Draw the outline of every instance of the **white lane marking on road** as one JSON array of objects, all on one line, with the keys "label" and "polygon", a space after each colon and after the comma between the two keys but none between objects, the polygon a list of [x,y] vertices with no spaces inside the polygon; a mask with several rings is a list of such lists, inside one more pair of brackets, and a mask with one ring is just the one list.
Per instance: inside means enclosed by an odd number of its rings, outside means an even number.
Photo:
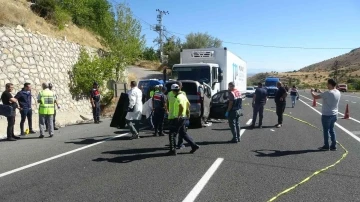
[{"label": "white lane marking on road", "polygon": [[0,174],[0,178],[26,169],[29,168],[42,164],[55,159],[71,154],[88,148],[98,145],[110,140],[130,134],[128,133],[124,133],[126,134],[122,134],[108,138],[108,139],[95,143],[69,151],[52,157],[27,165],[11,170]]},{"label": "white lane marking on road", "polygon": [[240,138],[246,130],[247,129],[241,129],[240,132]]},{"label": "white lane marking on road", "polygon": [[275,130],[274,129],[270,129],[270,131],[274,132]]},{"label": "white lane marking on road", "polygon": [[356,104],[357,103],[352,101],[352,103]]},{"label": "white lane marking on road", "polygon": [[246,125],[250,125],[252,121],[252,119],[249,119],[246,124]]},{"label": "white lane marking on road", "polygon": [[[351,132],[339,124],[337,123],[335,123],[336,126],[341,129],[346,133],[352,137],[359,142],[360,142],[360,138],[359,137],[355,135]],[[316,112],[321,115],[323,114],[305,102],[301,100],[300,101]]]},{"label": "white lane marking on road", "polygon": [[349,102],[349,100],[344,100],[347,102]]},{"label": "white lane marking on road", "polygon": [[224,159],[222,158],[218,158],[207,171],[200,180],[191,191],[183,201],[184,202],[193,202],[205,186],[212,176],[220,166]]},{"label": "white lane marking on road", "polygon": [[[355,119],[351,117],[349,119],[354,121],[358,123],[360,123],[360,120]],[[309,100],[311,100],[311,99],[306,97],[302,95],[301,96]],[[339,112],[337,113],[343,116],[346,116],[342,113]],[[322,106],[322,104],[317,102],[318,104]]]},{"label": "white lane marking on road", "polygon": [[342,96],[347,96],[356,98],[360,98],[360,97],[356,96],[346,95],[342,94]]}]

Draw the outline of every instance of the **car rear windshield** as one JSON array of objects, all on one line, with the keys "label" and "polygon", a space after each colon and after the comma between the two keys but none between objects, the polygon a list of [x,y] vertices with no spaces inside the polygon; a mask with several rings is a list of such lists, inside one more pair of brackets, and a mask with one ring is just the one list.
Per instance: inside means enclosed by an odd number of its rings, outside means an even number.
[{"label": "car rear windshield", "polygon": [[346,85],[339,85],[339,87],[346,87]]},{"label": "car rear windshield", "polygon": [[[197,95],[197,85],[194,83],[187,83],[183,82],[182,84],[183,88],[182,86],[182,91],[183,91],[188,95]],[[167,83],[165,86],[167,87],[168,91],[171,91],[171,85],[175,83]]]}]

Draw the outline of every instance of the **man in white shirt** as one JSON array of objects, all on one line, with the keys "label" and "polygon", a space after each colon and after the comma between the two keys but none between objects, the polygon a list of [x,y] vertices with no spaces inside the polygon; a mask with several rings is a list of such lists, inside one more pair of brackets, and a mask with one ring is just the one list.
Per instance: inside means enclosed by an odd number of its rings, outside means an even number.
[{"label": "man in white shirt", "polygon": [[132,139],[138,139],[139,137],[140,123],[142,115],[142,110],[143,106],[142,99],[142,92],[137,86],[137,85],[136,81],[131,81],[131,90],[128,91],[129,103],[128,110],[127,114],[125,118],[132,134],[131,140]]},{"label": "man in white shirt", "polygon": [[[324,146],[319,149],[322,150],[330,150],[335,151],[336,149],[336,135],[334,129],[335,122],[337,121],[338,107],[339,101],[341,96],[340,92],[336,89],[336,81],[332,79],[329,79],[327,83],[328,91],[324,92],[319,91],[320,94],[316,94],[314,93],[314,89],[311,89],[311,93],[314,99],[323,99],[322,110],[322,115],[321,119],[323,128],[324,142]],[[332,143],[329,148],[329,133]]]}]

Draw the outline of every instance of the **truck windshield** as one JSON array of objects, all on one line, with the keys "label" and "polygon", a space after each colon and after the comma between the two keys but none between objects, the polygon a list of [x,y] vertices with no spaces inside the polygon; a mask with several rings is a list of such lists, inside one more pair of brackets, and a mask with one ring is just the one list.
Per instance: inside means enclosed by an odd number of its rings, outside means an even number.
[{"label": "truck windshield", "polygon": [[174,67],[173,70],[174,71],[177,73],[177,79],[180,80],[192,80],[201,82],[202,81],[209,84],[211,76],[210,73],[210,67],[208,66],[194,66],[196,67],[187,66],[185,67]]},{"label": "truck windshield", "polygon": [[276,86],[277,82],[278,81],[265,81],[265,86]]}]

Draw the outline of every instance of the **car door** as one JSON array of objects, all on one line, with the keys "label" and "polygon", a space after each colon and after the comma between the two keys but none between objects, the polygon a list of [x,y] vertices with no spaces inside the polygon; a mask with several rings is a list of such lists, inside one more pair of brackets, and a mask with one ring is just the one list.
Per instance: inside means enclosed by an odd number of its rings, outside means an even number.
[{"label": "car door", "polygon": [[210,118],[219,119],[226,119],[225,114],[228,106],[229,92],[228,90],[224,90],[217,93],[212,96],[210,108]]},{"label": "car door", "polygon": [[210,114],[211,98],[211,88],[207,87],[209,86],[203,85],[204,89],[204,97],[203,102],[204,104],[203,109],[204,107],[203,113],[203,117],[207,119],[207,117],[208,119]]}]

